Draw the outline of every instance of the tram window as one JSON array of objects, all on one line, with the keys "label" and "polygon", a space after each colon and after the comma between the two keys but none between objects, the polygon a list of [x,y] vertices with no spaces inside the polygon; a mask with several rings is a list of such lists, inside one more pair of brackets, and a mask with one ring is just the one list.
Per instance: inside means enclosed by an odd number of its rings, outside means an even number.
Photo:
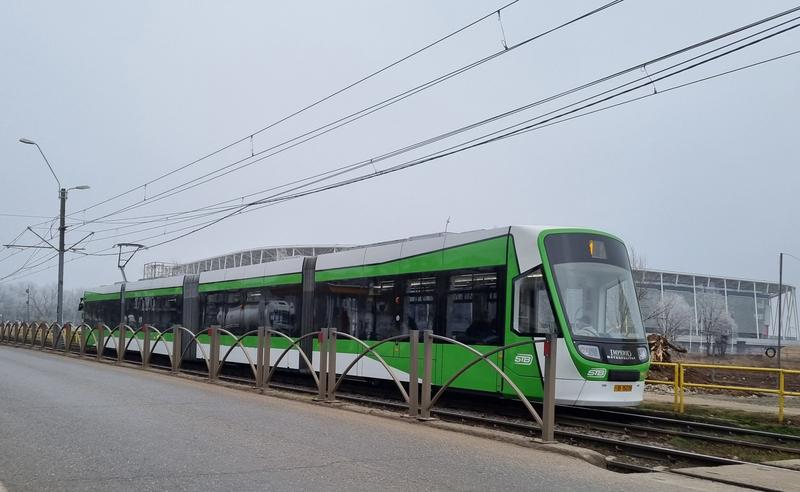
[{"label": "tram window", "polygon": [[120,305],[119,300],[109,300],[105,301],[97,301],[85,303],[85,308],[83,312],[84,321],[91,326],[103,323],[109,326],[115,326],[118,322],[120,314]]},{"label": "tram window", "polygon": [[369,283],[368,279],[351,279],[317,284],[315,323],[318,327],[334,328],[338,331],[350,334],[364,339],[372,324],[372,316],[368,305]]},{"label": "tram window", "polygon": [[208,294],[205,298],[205,306],[203,310],[203,324],[204,328],[217,327],[227,330],[236,335],[242,335],[255,330],[262,326],[279,331],[289,336],[298,336],[300,329],[298,319],[300,311],[301,285],[292,285],[269,287],[222,293]]},{"label": "tram window", "polygon": [[401,307],[402,298],[399,289],[402,282],[394,279],[373,279],[370,284],[368,303],[368,308],[372,318],[372,323],[364,338],[371,340],[380,340],[399,335],[405,332],[401,319],[402,314]]},{"label": "tram window", "polygon": [[447,295],[447,307],[445,336],[470,344],[499,345],[502,339],[501,332],[502,323],[498,311],[499,300],[498,277],[498,272],[474,271],[470,272],[453,272],[450,277],[449,288]]},{"label": "tram window", "polygon": [[144,324],[150,325],[162,330],[182,322],[182,297],[178,296],[153,296],[149,297],[142,297],[126,298],[125,303],[126,323],[130,326],[136,328],[140,327]]},{"label": "tram window", "polygon": [[204,304],[202,326],[203,328],[220,327],[224,316],[225,308],[225,293],[215,293],[206,295]]},{"label": "tram window", "polygon": [[[263,299],[263,306],[262,317],[264,325],[278,331],[290,336],[300,336],[300,326],[298,318],[300,312],[301,292],[301,285],[294,285],[280,286],[264,288],[261,292]],[[260,304],[261,299],[257,300]],[[252,302],[256,302],[254,298]]]},{"label": "tram window", "polygon": [[425,330],[433,330],[436,311],[435,297],[436,291],[436,277],[420,277],[406,280],[406,288],[404,300],[404,307],[405,323],[408,329]]},{"label": "tram window", "polygon": [[556,325],[541,269],[537,268],[528,274],[515,280],[514,285],[515,307],[513,330],[522,335],[543,334],[557,332]]}]

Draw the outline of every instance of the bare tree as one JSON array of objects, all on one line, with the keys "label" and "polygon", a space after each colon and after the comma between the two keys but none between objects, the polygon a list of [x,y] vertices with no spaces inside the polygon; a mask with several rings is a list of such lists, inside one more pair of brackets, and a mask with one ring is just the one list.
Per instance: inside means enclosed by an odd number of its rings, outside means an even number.
[{"label": "bare tree", "polygon": [[717,292],[707,289],[697,289],[697,314],[700,333],[704,338],[707,355],[717,355],[724,356],[727,350],[727,346],[731,336],[736,330],[736,323],[727,311],[724,297]]},{"label": "bare tree", "polygon": [[44,287],[32,285],[30,286],[31,312],[33,318],[41,320],[50,320],[55,318],[57,302],[57,287],[54,285]]},{"label": "bare tree", "polygon": [[[26,320],[31,321],[52,321],[56,318],[57,296],[57,289],[56,284],[45,285],[27,284],[12,284],[8,285],[0,285],[0,321]],[[77,309],[79,301],[83,293],[83,289],[77,288],[75,289],[65,289],[64,294],[64,320],[76,322],[80,320],[80,314]],[[26,289],[30,290],[30,306],[26,304],[28,297]],[[30,310],[30,316],[28,316],[28,306]]]},{"label": "bare tree", "polygon": [[631,247],[629,253],[633,278],[636,292],[637,300],[641,306],[643,300],[649,295],[648,291],[641,286],[644,280],[644,276],[646,268],[646,258],[638,253],[635,248]]},{"label": "bare tree", "polygon": [[677,293],[673,292],[665,292],[662,298],[657,304],[656,309],[657,313],[655,317],[660,333],[670,341],[674,341],[680,333],[690,329],[692,320],[694,315],[693,310],[684,297]]}]

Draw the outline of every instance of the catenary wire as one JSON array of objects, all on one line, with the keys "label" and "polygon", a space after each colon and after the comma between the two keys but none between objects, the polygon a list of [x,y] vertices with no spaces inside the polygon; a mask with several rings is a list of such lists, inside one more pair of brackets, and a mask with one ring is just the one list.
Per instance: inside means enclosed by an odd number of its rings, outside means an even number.
[{"label": "catenary wire", "polygon": [[152,204],[235,172],[308,142],[408,98],[481,65],[541,38],[609,8],[622,2],[624,0],[614,0],[610,2],[554,27],[530,37],[514,45],[421,84],[398,94],[307,132],[271,146],[197,177],[162,191],[147,199],[129,205],[84,222],[87,225],[99,220]]},{"label": "catenary wire", "polygon": [[474,20],[412,52],[356,80],[297,110],[280,118],[265,126],[215,150],[131,189],[125,191],[71,214],[81,213],[117,199],[143,188],[190,167],[221,153],[303,113],[367,81],[385,72],[463,32],[515,4],[520,0],[514,0]]},{"label": "catenary wire", "polygon": [[[685,53],[687,49],[682,49],[668,55],[662,56],[611,75],[530,104],[515,109],[472,124],[411,145],[388,153],[325,173],[321,173],[322,175],[341,170],[351,171],[363,167],[368,164],[372,165],[383,160],[458,134],[511,115],[530,108],[553,100],[608,80],[613,77],[622,75],[643,67],[665,59],[669,56]],[[680,63],[686,63],[699,57],[704,56],[711,52],[718,51],[741,41],[776,28],[798,18],[795,18],[733,42]],[[285,186],[320,176],[316,175],[311,177],[246,195],[214,204],[215,205],[237,201]],[[126,225],[107,229],[105,231],[124,229]],[[650,76],[637,79],[627,83],[631,84],[648,78]],[[226,209],[234,209],[238,206],[232,206],[220,209],[220,213]],[[152,228],[161,228],[166,224],[158,222],[160,224]],[[130,225],[134,226],[149,223],[147,221]],[[94,243],[105,238],[96,237]],[[204,208],[192,209],[192,212],[205,209]],[[716,40],[721,38],[717,36],[711,39]],[[742,30],[738,29],[731,32],[739,32]],[[700,42],[693,46],[701,46]],[[607,92],[617,90],[614,88]],[[185,220],[179,220],[178,222],[185,222]]]},{"label": "catenary wire", "polygon": [[[681,73],[729,54],[770,38],[787,31],[795,28],[798,26],[793,26],[778,33],[773,34],[736,48],[678,71],[658,78],[650,82],[599,101],[589,104],[580,110],[591,105],[595,105],[607,100],[646,86],[650,84]],[[787,57],[797,53],[798,52],[792,52],[783,55],[727,71],[673,87],[665,89],[661,89],[658,93],[663,93],[724,75],[779,59]],[[281,201],[297,198],[301,196],[305,196],[311,193],[316,193],[329,189],[333,186],[337,187],[342,186],[381,175],[414,165],[418,165],[420,162],[407,164],[383,171],[379,174],[355,178],[346,182],[338,183],[293,196],[281,198]],[[490,140],[478,143],[477,145],[483,145],[504,138],[506,138],[537,129],[533,126],[541,126],[544,122],[540,122],[532,126],[516,130],[507,134],[495,137]],[[186,234],[180,236],[153,246],[153,247],[185,237]],[[431,159],[438,159],[450,155],[455,152],[452,152],[445,155],[440,155],[436,156]],[[246,207],[251,207],[258,203],[265,203],[265,201],[261,201],[246,205]],[[584,115],[574,115],[569,118],[573,119]],[[634,99],[637,100],[650,96],[641,96]],[[626,103],[624,102],[611,106],[614,107]],[[609,108],[602,108],[591,112],[595,112]],[[565,114],[575,113],[576,109]],[[469,149],[464,148],[457,151],[458,152]],[[564,113],[559,117],[564,118]],[[468,148],[474,148],[474,144]],[[214,223],[218,222],[219,220],[214,221]],[[556,118],[551,118],[550,121]]]}]

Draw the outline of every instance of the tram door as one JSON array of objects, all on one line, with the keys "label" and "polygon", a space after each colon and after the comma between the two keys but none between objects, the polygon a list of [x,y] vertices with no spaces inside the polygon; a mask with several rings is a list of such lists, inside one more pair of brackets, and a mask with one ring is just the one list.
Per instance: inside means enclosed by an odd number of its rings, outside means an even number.
[{"label": "tram door", "polygon": [[[314,302],[315,288],[315,268],[317,257],[306,257],[303,259],[302,276],[302,291],[301,314],[300,320],[301,326],[300,332],[301,336],[314,332],[314,314],[315,306]],[[300,342],[300,349],[303,351],[310,361],[313,361],[313,346],[314,340],[310,337]],[[305,364],[300,363],[300,371],[305,374],[310,373]]]},{"label": "tram door", "polygon": [[[199,283],[199,275],[184,275],[183,288],[182,323],[184,327],[196,334],[201,329],[200,310]],[[187,336],[183,336],[181,340],[182,347],[181,348],[185,353],[184,357],[188,360],[196,358],[196,343]]]}]

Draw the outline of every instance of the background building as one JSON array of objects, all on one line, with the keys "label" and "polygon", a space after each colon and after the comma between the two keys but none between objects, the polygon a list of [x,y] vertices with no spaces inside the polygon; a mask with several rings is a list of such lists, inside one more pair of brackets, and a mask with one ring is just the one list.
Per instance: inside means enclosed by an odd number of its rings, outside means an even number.
[{"label": "background building", "polygon": [[[712,352],[714,344],[724,344],[728,346],[720,348],[728,353],[762,352],[768,347],[775,347],[778,343],[778,305],[779,285],[773,282],[646,269],[633,271],[643,318],[648,332],[663,333],[695,352],[700,351]],[[781,334],[782,344],[793,345],[798,343],[798,312],[795,287],[783,284]]]}]

